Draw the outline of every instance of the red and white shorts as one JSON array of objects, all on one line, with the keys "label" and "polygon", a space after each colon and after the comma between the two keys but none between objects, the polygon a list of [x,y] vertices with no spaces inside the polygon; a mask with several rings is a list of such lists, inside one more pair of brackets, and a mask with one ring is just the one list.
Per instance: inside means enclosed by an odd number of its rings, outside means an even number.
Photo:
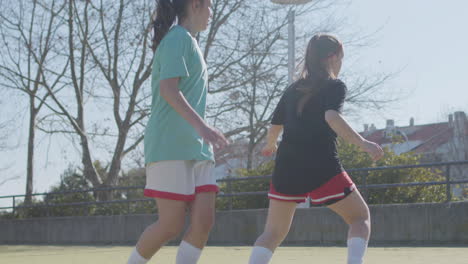
[{"label": "red and white shorts", "polygon": [[163,161],[147,164],[146,169],[146,184],[144,192],[144,195],[148,197],[185,201],[194,201],[196,193],[209,192],[218,192],[219,190],[213,172],[215,162],[206,160],[204,161],[186,161],[176,160],[174,161]]},{"label": "red and white shorts", "polygon": [[325,204],[329,205],[343,199],[353,191],[357,188],[349,176],[346,172],[342,172],[334,177],[324,184],[318,188],[313,190],[308,193],[297,195],[288,195],[277,192],[274,188],[273,184],[270,183],[270,190],[267,196],[271,199],[283,201],[288,201],[300,203],[305,202],[306,198],[310,196],[311,203],[316,205]]}]

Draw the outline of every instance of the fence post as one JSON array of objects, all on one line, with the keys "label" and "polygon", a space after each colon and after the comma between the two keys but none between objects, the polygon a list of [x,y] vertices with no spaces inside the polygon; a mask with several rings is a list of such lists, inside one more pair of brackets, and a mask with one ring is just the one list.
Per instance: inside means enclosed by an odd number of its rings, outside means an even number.
[{"label": "fence post", "polygon": [[129,195],[127,191],[126,199],[127,201],[126,200],[127,208],[127,215],[130,215],[130,209],[131,211],[130,207],[131,208],[129,200]]},{"label": "fence post", "polygon": [[[227,188],[228,194],[231,194],[232,192],[231,179],[230,181],[231,177],[231,176],[228,177]],[[229,196],[228,208],[230,212],[232,210],[233,202],[233,196]]]},{"label": "fence post", "polygon": [[12,197],[13,199],[12,205],[13,209],[12,207],[13,211],[13,218],[15,215],[16,207],[15,209],[16,205],[15,196]]},{"label": "fence post", "polygon": [[50,212],[49,203],[47,199],[43,199],[45,200],[46,210],[46,217],[50,217]]},{"label": "fence post", "polygon": [[447,202],[451,202],[452,198],[451,192],[450,175],[450,165],[447,165],[446,168],[446,194]]}]

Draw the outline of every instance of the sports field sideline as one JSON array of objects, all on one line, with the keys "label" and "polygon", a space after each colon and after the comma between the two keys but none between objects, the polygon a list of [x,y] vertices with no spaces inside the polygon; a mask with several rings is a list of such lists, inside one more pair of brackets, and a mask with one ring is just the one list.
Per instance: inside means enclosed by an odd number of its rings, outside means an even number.
[{"label": "sports field sideline", "polygon": [[[132,248],[113,246],[106,247],[78,246],[0,246],[0,263],[17,264],[64,264],[85,264],[89,263],[108,264],[126,263],[126,259]],[[468,264],[468,247],[404,247],[400,248],[394,247],[370,247],[368,252],[365,263],[370,264]],[[273,258],[272,264],[301,264],[305,263],[330,264],[345,264],[346,247],[283,247],[278,249]],[[251,247],[207,247],[199,262],[201,264],[238,264],[247,263]],[[170,264],[175,262],[176,247],[164,247],[149,263],[158,264]]]}]

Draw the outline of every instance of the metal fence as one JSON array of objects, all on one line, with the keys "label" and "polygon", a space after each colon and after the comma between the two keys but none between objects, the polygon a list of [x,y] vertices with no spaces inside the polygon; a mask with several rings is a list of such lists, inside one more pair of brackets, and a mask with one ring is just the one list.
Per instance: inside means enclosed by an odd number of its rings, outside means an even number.
[{"label": "metal fence", "polygon": [[[457,161],[453,162],[449,162],[429,163],[414,165],[380,167],[349,169],[346,171],[356,179],[357,175],[361,176],[358,188],[366,199],[370,190],[377,189],[385,189],[401,187],[431,186],[438,185],[445,185],[446,202],[452,201],[452,184],[468,184],[468,161]],[[20,210],[31,210],[41,208],[46,211],[45,216],[49,216],[52,209],[60,207],[63,208],[79,207],[88,208],[91,206],[98,206],[116,204],[122,205],[119,208],[120,213],[132,213],[131,208],[133,204],[153,202],[153,199],[146,198],[134,199],[129,198],[128,193],[132,191],[142,191],[145,186],[133,186],[129,187],[118,187],[98,188],[83,190],[76,190],[60,192],[38,193],[31,194],[34,197],[50,197],[73,194],[95,194],[99,192],[121,192],[127,198],[107,201],[96,201],[96,200],[81,202],[53,203],[44,202],[40,204],[35,204],[29,205],[19,204],[23,202],[26,195],[14,195],[0,196],[0,200],[11,199],[11,206],[4,207],[0,207],[3,212],[10,212],[13,216]],[[384,171],[408,169],[414,169],[416,168],[438,168],[440,172],[439,175],[444,177],[443,181],[412,182],[408,183],[374,184],[368,184],[368,176],[370,172],[377,171]],[[248,192],[232,192],[232,185],[236,182],[242,181],[265,180],[270,179],[271,175],[265,176],[239,177],[229,177],[218,180],[217,182],[225,185],[222,191],[219,193],[218,198],[223,199],[228,199],[228,203],[227,210],[233,209],[233,199],[236,197],[259,196],[267,196],[267,190],[263,190]],[[458,180],[451,179],[453,174],[456,167]]]}]

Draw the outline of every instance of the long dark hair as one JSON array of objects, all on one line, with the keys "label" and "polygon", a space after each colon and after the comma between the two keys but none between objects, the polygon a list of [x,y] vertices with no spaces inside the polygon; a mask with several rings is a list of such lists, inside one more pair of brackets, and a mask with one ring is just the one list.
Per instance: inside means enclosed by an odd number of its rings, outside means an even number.
[{"label": "long dark hair", "polygon": [[296,88],[298,90],[304,93],[304,94],[299,101],[297,108],[297,113],[301,114],[307,102],[320,91],[325,81],[332,77],[332,73],[326,68],[325,61],[329,57],[343,52],[343,45],[337,38],[331,35],[320,33],[322,34],[317,34],[312,37],[308,44],[304,61],[301,77],[293,84]]},{"label": "long dark hair", "polygon": [[[175,22],[177,17],[179,21],[184,19],[187,14],[187,5],[194,0],[156,0],[156,16],[153,20],[153,28],[154,32],[152,49],[155,51],[163,38],[168,32],[172,26]],[[204,2],[204,0],[199,1]]]}]

